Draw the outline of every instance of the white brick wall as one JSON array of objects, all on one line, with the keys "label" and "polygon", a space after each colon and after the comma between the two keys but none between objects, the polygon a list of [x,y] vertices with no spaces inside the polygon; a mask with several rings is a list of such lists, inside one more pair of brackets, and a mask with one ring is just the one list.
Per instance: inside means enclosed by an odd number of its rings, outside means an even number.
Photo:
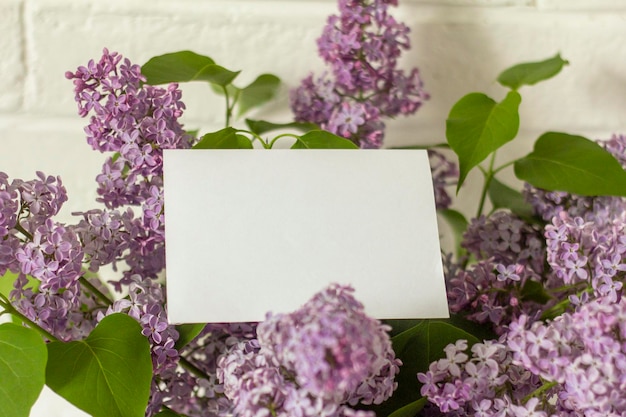
[{"label": "white brick wall", "polygon": [[[0,154],[0,169],[13,177],[32,178],[36,169],[62,175],[71,197],[64,218],[72,211],[90,208],[94,197],[93,181],[103,157],[89,150],[81,134],[84,121],[76,117],[71,84],[62,74],[99,56],[103,47],[116,50],[140,64],[155,55],[187,48],[210,56],[227,68],[244,70],[240,76],[242,85],[262,72],[276,73],[286,84],[280,101],[256,115],[277,121],[288,120],[287,91],[311,70],[320,71],[323,63],[316,57],[315,44],[327,15],[335,11],[335,0],[177,0],[118,0],[96,1],[72,0],[0,0],[0,49],[0,141],[4,145]],[[484,91],[499,99],[505,93],[494,81],[499,71],[514,63],[545,58],[559,52],[572,63],[556,79],[522,90],[522,141],[506,147],[500,159],[528,150],[537,134],[551,129],[605,138],[612,132],[626,132],[626,0],[402,0],[396,15],[412,27],[413,50],[404,57],[406,67],[418,65],[432,98],[414,117],[390,122],[386,141],[390,145],[443,142],[445,119],[452,104],[469,91]],[[218,128],[221,123],[222,105],[203,84],[194,84],[183,87],[188,110],[185,120],[188,127]],[[44,399],[38,405],[32,416],[65,417],[81,415],[70,407]],[[476,190],[462,191],[459,200],[471,200]]]}]

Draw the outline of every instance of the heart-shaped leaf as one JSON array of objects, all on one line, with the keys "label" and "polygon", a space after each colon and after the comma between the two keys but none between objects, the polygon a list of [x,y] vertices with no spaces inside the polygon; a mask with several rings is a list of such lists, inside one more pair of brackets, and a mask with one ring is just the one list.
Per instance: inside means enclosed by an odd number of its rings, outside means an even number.
[{"label": "heart-shaped leaf", "polygon": [[446,136],[449,144],[459,158],[459,168],[460,174],[457,189],[457,193],[470,170],[481,162],[488,156],[503,145],[516,137],[519,127],[519,116],[518,109],[522,98],[516,91],[510,91],[502,102],[497,103],[489,97],[481,93],[470,93],[459,100],[452,108],[446,122]]},{"label": "heart-shaped leaf", "polygon": [[546,60],[538,62],[524,63],[516,65],[502,72],[497,79],[500,84],[515,90],[519,89],[522,85],[533,85],[539,82],[550,78],[558,74],[564,66],[570,62],[563,60],[558,53],[556,56]]},{"label": "heart-shaped leaf", "polygon": [[41,336],[34,330],[10,323],[0,324],[0,416],[28,417],[31,409],[39,396],[45,382],[45,375],[47,356],[46,346]]},{"label": "heart-shaped leaf", "polygon": [[205,134],[201,138],[193,147],[193,149],[252,149],[253,147],[250,139],[245,136],[238,134],[235,128],[228,127],[218,131]]},{"label": "heart-shaped leaf", "polygon": [[358,146],[349,140],[326,131],[320,130],[315,130],[304,134],[298,138],[298,139],[290,149],[358,149]]},{"label": "heart-shaped leaf", "polygon": [[141,326],[136,320],[124,314],[118,313],[105,317],[84,341],[65,342],[53,342],[48,345],[48,362],[46,370],[46,384],[55,392],[80,409],[96,417],[144,417],[149,397],[152,377],[152,366],[149,342],[141,333]]},{"label": "heart-shaped leaf", "polygon": [[274,75],[270,74],[263,74],[258,77],[250,84],[240,90],[239,100],[238,103],[239,115],[246,113],[251,108],[259,106],[273,98],[277,91],[280,84],[280,79]]},{"label": "heart-shaped leaf", "polygon": [[200,55],[190,51],[180,51],[151,58],[147,63],[142,66],[141,71],[146,78],[148,84],[155,85],[173,82],[206,81],[221,86],[225,86],[231,83],[239,73],[228,70],[218,65],[209,57]]},{"label": "heart-shaped leaf", "polygon": [[514,168],[516,176],[520,179],[528,182],[536,187],[552,191],[562,191],[587,196],[599,196],[603,195],[626,196],[626,173],[620,164],[611,154],[596,143],[584,137],[555,132],[549,132],[542,135],[535,143],[533,152],[515,162]]}]

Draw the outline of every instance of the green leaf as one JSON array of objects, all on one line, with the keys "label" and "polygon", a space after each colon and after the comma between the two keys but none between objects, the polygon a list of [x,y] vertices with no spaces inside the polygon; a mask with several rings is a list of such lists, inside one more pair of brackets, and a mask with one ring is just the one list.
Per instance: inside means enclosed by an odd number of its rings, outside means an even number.
[{"label": "green leaf", "polygon": [[519,116],[518,109],[522,98],[516,91],[510,91],[502,102],[497,103],[489,97],[481,93],[470,93],[459,100],[452,108],[446,122],[446,137],[450,146],[458,156],[460,172],[457,193],[470,170],[503,145],[516,137],[519,127]]},{"label": "green leaf", "polygon": [[252,142],[249,138],[244,135],[238,134],[237,135],[237,148],[240,149],[254,149]]},{"label": "green leaf", "polygon": [[192,341],[195,337],[199,335],[202,330],[207,326],[203,323],[195,323],[193,324],[187,324],[177,325],[176,328],[179,334],[179,337],[174,347],[178,350],[185,346]]},{"label": "green leaf", "polygon": [[427,398],[424,397],[406,405],[390,414],[388,417],[414,417],[417,413],[423,409],[427,402]]},{"label": "green leaf", "polygon": [[280,79],[274,75],[270,74],[262,74],[255,79],[252,83],[240,90],[238,105],[239,115],[246,113],[251,108],[259,106],[272,99],[275,95],[280,84]]},{"label": "green leaf", "polygon": [[565,65],[570,63],[562,58],[558,53],[556,56],[540,62],[524,63],[516,65],[502,72],[499,76],[497,80],[500,84],[515,90],[519,89],[522,85],[533,85],[539,82],[550,78],[558,74]]},{"label": "green leaf", "polygon": [[466,230],[468,226],[468,222],[462,213],[452,209],[445,209],[441,210],[438,210],[439,214],[444,218],[449,225],[452,230],[454,240],[455,244],[455,252],[458,259],[464,253],[464,249],[462,248],[461,244],[463,240],[463,235]]},{"label": "green leaf", "polygon": [[228,127],[215,132],[208,133],[201,137],[198,143],[193,146],[193,149],[252,149],[253,147],[251,141],[245,136],[238,134],[235,128]]},{"label": "green leaf", "polygon": [[299,137],[296,143],[295,142],[291,149],[358,149],[358,146],[351,141],[342,137],[340,137],[329,132],[321,130],[313,130]]},{"label": "green leaf", "polygon": [[230,84],[239,73],[228,70],[218,65],[209,57],[200,55],[190,51],[179,51],[181,52],[170,53],[151,58],[141,69],[142,74],[146,77],[148,84],[155,85],[173,82],[205,81],[222,86]]},{"label": "green leaf", "polygon": [[[8,299],[10,298],[10,293],[14,288],[14,283],[18,276],[19,275],[10,271],[6,271],[5,275],[0,277],[0,294],[1,294]],[[28,282],[26,288],[30,288],[34,291],[38,290],[40,284],[39,280],[29,275],[27,276]],[[20,325],[23,321],[16,317],[18,316],[11,315],[13,322]],[[2,309],[0,306],[0,312]]]},{"label": "green leaf", "polygon": [[44,386],[47,355],[46,346],[41,336],[34,330],[10,323],[0,324],[0,416],[28,417],[31,409]]},{"label": "green leaf", "polygon": [[1,294],[8,298],[10,293],[14,288],[13,284],[19,275],[11,272],[12,271],[7,271],[0,279],[0,294]]},{"label": "green leaf", "polygon": [[534,217],[534,211],[532,205],[528,203],[520,192],[511,188],[494,178],[492,178],[489,186],[488,193],[494,209],[505,208],[511,210],[512,213],[523,219],[528,219]]},{"label": "green leaf", "polygon": [[279,124],[274,123],[260,120],[245,119],[246,123],[249,129],[256,134],[259,135],[272,131],[282,129],[295,129],[303,132],[307,132],[313,130],[318,130],[320,129],[318,125],[311,123],[295,122]]},{"label": "green leaf", "polygon": [[603,195],[626,196],[626,173],[620,164],[611,154],[596,143],[584,137],[555,132],[549,132],[542,135],[535,143],[533,151],[525,157],[518,159],[515,163],[514,168],[516,176],[520,179],[528,182],[536,187],[552,191],[562,191],[585,196],[599,196]]},{"label": "green leaf", "polygon": [[186,134],[191,136],[195,138],[198,134],[199,133],[199,129],[193,129],[191,130],[186,130],[185,132]]},{"label": "green leaf", "polygon": [[136,320],[124,314],[118,313],[105,317],[84,341],[65,342],[53,342],[48,345],[49,360],[46,371],[46,383],[51,389],[77,407],[95,417],[144,417],[148,402],[152,377],[152,366],[149,342],[141,333],[141,326]]},{"label": "green leaf", "polygon": [[523,300],[534,301],[540,304],[545,304],[553,298],[545,289],[543,285],[537,281],[531,280],[527,280],[522,289],[521,294]]}]

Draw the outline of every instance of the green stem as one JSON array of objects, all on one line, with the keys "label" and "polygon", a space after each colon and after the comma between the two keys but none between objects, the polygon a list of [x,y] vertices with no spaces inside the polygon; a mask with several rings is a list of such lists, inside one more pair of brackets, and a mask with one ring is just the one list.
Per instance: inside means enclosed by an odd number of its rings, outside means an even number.
[{"label": "green stem", "polygon": [[33,239],[33,236],[20,225],[19,222],[17,222],[14,227],[17,230],[21,233],[30,241],[34,240]]},{"label": "green stem", "polygon": [[494,175],[500,171],[508,167],[509,166],[513,165],[516,161],[514,160],[504,164],[493,170],[493,173]]},{"label": "green stem", "polygon": [[493,166],[494,166],[496,152],[494,151],[492,154],[490,162],[488,171],[483,170],[484,176],[485,174],[485,179],[483,187],[481,194],[479,205],[476,217],[480,217],[482,215],[487,194],[490,184],[494,174]]},{"label": "green stem", "polygon": [[537,396],[552,388],[557,385],[557,381],[551,381],[553,382],[545,383],[534,391],[532,392],[522,399],[522,403],[525,403],[532,398]]},{"label": "green stem", "polygon": [[248,134],[252,136],[252,143],[254,140],[258,140],[262,145],[265,149],[270,149],[271,147],[262,137],[255,133],[251,131],[239,129],[236,129],[236,133],[244,133]]},{"label": "green stem", "polygon": [[27,317],[14,308],[12,304],[3,296],[0,300],[0,307],[1,307],[10,314],[15,316],[30,327],[37,331],[45,338],[51,341],[59,341],[56,337],[49,332],[44,329]]},{"label": "green stem", "polygon": [[222,86],[223,91],[225,96],[226,104],[225,124],[225,128],[230,126],[230,121],[232,114],[232,108],[230,102],[230,97],[227,89],[226,86]]},{"label": "green stem", "polygon": [[269,144],[269,148],[272,148],[275,142],[281,138],[286,137],[292,137],[296,139],[297,140],[299,140],[300,137],[298,135],[290,133],[286,133],[276,136]]},{"label": "green stem", "polygon": [[86,279],[84,275],[79,278],[79,282],[85,287],[94,295],[108,306],[113,304],[113,301],[112,301],[104,294]]}]

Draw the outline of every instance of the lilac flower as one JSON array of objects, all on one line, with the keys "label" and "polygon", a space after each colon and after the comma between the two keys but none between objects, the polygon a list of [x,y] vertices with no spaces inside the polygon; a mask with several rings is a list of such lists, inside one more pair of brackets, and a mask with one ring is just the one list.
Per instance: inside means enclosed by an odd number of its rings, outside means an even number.
[{"label": "lilac flower", "polygon": [[[386,327],[363,314],[363,306],[352,297],[352,288],[333,285],[316,295],[300,309],[290,314],[269,315],[266,321],[260,323],[257,329],[259,348],[248,349],[250,343],[239,343],[225,356],[220,357],[217,374],[224,387],[224,393],[235,403],[235,411],[242,415],[265,415],[271,409],[277,415],[293,416],[344,415],[361,415],[346,409],[347,405],[366,404],[379,404],[391,395],[396,386],[393,380],[399,369],[399,363],[392,351]],[[364,417],[371,414],[362,413]]]},{"label": "lilac flower", "polygon": [[623,321],[626,316],[626,306],[624,302],[599,298],[580,306],[574,313],[565,313],[548,324],[535,322],[529,328],[523,323],[513,327],[509,335],[509,345],[514,355],[514,363],[519,363],[531,372],[547,381],[557,382],[558,399],[557,406],[567,410],[586,415],[619,415],[626,412],[626,401],[616,399],[613,393],[621,390],[621,385],[626,378],[625,355],[622,339],[626,335]]},{"label": "lilac flower", "polygon": [[76,99],[81,117],[92,113],[89,126],[85,129],[88,143],[95,149],[104,152],[118,152],[116,159],[109,159],[103,169],[103,174],[99,176],[101,201],[111,208],[126,204],[139,204],[143,196],[147,196],[150,185],[158,184],[158,177],[162,175],[161,154],[163,149],[172,148],[186,148],[190,146],[191,137],[185,134],[178,120],[184,108],[181,98],[181,92],[174,83],[165,89],[140,83],[146,80],[140,72],[140,68],[118,54],[105,49],[99,63],[90,66],[78,68],[76,72],[66,72],[66,78],[74,80]]},{"label": "lilac flower", "polygon": [[297,120],[320,124],[322,128],[350,139],[364,148],[378,148],[382,146],[384,127],[382,118],[413,114],[429,96],[423,89],[418,70],[414,68],[408,75],[396,68],[401,51],[409,49],[408,27],[396,21],[387,11],[388,6],[398,3],[381,0],[340,0],[339,5],[339,15],[330,16],[321,36],[317,41],[319,54],[330,67],[330,73],[315,79],[310,75],[302,81],[301,86],[291,92],[291,105]]}]

